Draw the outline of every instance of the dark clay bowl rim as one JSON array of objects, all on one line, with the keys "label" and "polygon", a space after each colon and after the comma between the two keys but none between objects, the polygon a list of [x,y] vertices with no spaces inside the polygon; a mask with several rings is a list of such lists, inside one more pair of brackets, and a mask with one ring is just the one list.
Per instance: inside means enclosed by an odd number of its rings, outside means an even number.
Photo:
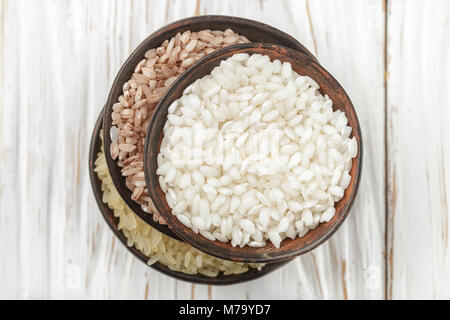
[{"label": "dark clay bowl rim", "polygon": [[[177,79],[159,103],[148,128],[145,146],[144,159],[144,168],[149,191],[156,208],[165,219],[173,231],[186,242],[206,253],[228,260],[243,262],[271,262],[289,259],[307,252],[317,247],[331,237],[339,228],[347,217],[352,206],[358,190],[362,166],[362,139],[360,127],[356,112],[350,99],[340,84],[321,66],[306,56],[294,50],[281,46],[257,43],[235,45],[220,49],[204,57]],[[351,179],[349,187],[345,191],[344,198],[335,204],[336,214],[330,222],[320,224],[316,229],[309,231],[303,238],[285,239],[282,243],[280,249],[275,248],[270,242],[263,248],[239,247],[232,247],[230,242],[211,241],[194,232],[179,221],[177,217],[173,215],[159,184],[156,172],[157,166],[157,157],[162,137],[162,129],[167,118],[167,111],[172,102],[180,97],[185,88],[196,80],[207,74],[223,60],[236,53],[258,53],[271,55],[273,59],[291,62],[293,69],[303,75],[308,75],[320,85],[322,94],[328,94],[333,101],[333,109],[339,109],[345,112],[352,130],[351,136],[356,137],[358,144],[358,156],[352,160]]]},{"label": "dark clay bowl rim", "polygon": [[198,284],[213,285],[228,285],[241,283],[259,278],[272,272],[291,261],[267,264],[263,267],[261,271],[251,268],[247,272],[236,275],[228,275],[226,276],[221,273],[216,277],[208,277],[200,274],[192,275],[172,270],[166,266],[158,262],[150,266],[146,262],[150,259],[140,252],[135,246],[129,247],[127,244],[127,239],[123,233],[117,228],[119,223],[118,218],[114,217],[114,213],[102,200],[103,193],[101,189],[101,182],[94,171],[95,167],[95,162],[98,152],[100,152],[101,140],[99,136],[103,123],[103,118],[104,108],[100,114],[96,122],[91,139],[89,153],[89,174],[94,196],[99,209],[107,224],[115,235],[126,248],[130,252],[141,261],[149,267],[162,273],[170,277],[180,280]]},{"label": "dark clay bowl rim", "polygon": [[[229,16],[217,15],[205,15],[203,16],[191,17],[170,23],[161,28],[153,33],[148,37],[134,50],[126,61],[122,66],[115,79],[111,88],[106,105],[106,111],[104,114],[104,123],[103,128],[105,133],[104,142],[104,148],[107,152],[106,161],[113,181],[120,195],[131,209],[144,221],[164,234],[176,239],[180,239],[167,225],[163,225],[153,220],[153,215],[144,212],[139,205],[131,199],[132,192],[126,187],[124,178],[121,174],[121,168],[117,165],[117,161],[112,159],[109,155],[111,140],[109,132],[112,125],[111,112],[112,114],[112,107],[117,100],[122,91],[123,84],[130,78],[136,64],[143,59],[145,52],[150,49],[158,46],[165,40],[173,36],[178,32],[182,32],[189,29],[195,31],[197,30],[208,29],[214,30],[231,28],[238,29],[237,32],[247,37],[251,40],[251,36],[242,31],[251,29],[258,30],[267,40],[271,40],[305,53],[315,60],[317,59],[299,42],[291,36],[271,26],[255,21],[247,19]],[[263,39],[253,39],[258,42]]]}]

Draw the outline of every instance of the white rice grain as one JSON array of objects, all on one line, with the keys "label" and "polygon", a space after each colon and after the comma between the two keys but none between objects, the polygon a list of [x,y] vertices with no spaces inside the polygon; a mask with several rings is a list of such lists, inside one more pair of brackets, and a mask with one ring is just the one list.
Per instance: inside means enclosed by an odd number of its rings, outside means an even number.
[{"label": "white rice grain", "polygon": [[[233,246],[261,246],[269,240],[277,248],[284,239],[304,236],[309,230],[331,220],[335,213],[334,203],[341,199],[351,180],[350,171],[353,159],[358,153],[358,144],[354,137],[350,138],[352,128],[348,126],[348,119],[342,111],[332,109],[333,103],[327,95],[321,95],[318,84],[310,77],[298,75],[289,63],[276,60],[271,62],[268,56],[239,54],[221,62],[212,72],[189,86],[178,101],[171,106],[164,129],[164,135],[158,160],[157,174],[161,176],[160,182],[173,213],[190,220],[192,229],[210,240],[214,238],[223,242],[230,241]],[[125,108],[123,100],[116,108],[121,114]],[[211,34],[203,32],[200,39],[212,39]],[[119,145],[121,152],[128,147]],[[203,46],[203,40],[195,45]]]}]

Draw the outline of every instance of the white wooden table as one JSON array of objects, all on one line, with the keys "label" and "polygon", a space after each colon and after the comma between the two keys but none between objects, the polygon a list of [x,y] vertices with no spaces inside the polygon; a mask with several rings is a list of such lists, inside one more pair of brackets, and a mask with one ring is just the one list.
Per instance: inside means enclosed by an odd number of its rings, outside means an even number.
[{"label": "white wooden table", "polygon": [[[149,1],[145,0],[0,0],[0,298],[50,298],[225,299],[244,298],[291,299],[450,298],[449,200],[450,191],[450,0],[302,0],[298,1],[256,0]],[[225,14],[245,17],[268,23],[291,34],[307,46],[346,89],[357,109],[364,137],[364,156],[363,173],[358,198],[347,221],[332,239],[314,251],[301,257],[281,270],[257,281],[228,287],[209,287],[177,281],[157,273],[133,257],[115,238],[102,219],[94,200],[88,176],[88,145],[94,123],[118,69],[136,45],[153,31],[171,21],[198,14]]]}]

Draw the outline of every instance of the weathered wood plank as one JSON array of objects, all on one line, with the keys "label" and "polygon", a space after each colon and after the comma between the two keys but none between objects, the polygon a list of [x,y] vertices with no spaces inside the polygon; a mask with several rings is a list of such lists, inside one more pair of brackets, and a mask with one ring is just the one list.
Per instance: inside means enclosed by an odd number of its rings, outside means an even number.
[{"label": "weathered wood plank", "polygon": [[448,208],[450,177],[450,130],[448,125],[450,118],[450,93],[448,87],[450,36],[450,1],[389,1],[388,40],[389,76],[387,81],[388,93],[388,186],[389,201],[388,264],[388,297],[395,299],[436,298],[450,299],[450,254],[449,241]]}]

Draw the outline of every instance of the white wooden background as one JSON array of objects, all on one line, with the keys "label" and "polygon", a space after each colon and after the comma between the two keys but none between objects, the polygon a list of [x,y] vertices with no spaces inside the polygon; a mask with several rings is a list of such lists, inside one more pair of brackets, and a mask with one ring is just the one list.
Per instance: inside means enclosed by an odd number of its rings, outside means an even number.
[{"label": "white wooden background", "polygon": [[[450,263],[448,201],[450,193],[450,1],[446,0],[188,0],[156,1],[140,0],[0,0],[0,298],[27,298],[212,299],[256,298],[277,299],[371,299],[450,298]],[[347,221],[332,239],[317,249],[267,277],[249,283],[227,287],[209,287],[173,280],[150,269],[136,259],[117,241],[100,216],[92,195],[87,166],[88,145],[95,120],[105,100],[114,76],[133,48],[150,33],[170,21],[198,14],[225,14],[246,17],[268,23],[293,35],[309,48],[346,89],[357,109],[364,137],[364,168],[358,198]]]}]

